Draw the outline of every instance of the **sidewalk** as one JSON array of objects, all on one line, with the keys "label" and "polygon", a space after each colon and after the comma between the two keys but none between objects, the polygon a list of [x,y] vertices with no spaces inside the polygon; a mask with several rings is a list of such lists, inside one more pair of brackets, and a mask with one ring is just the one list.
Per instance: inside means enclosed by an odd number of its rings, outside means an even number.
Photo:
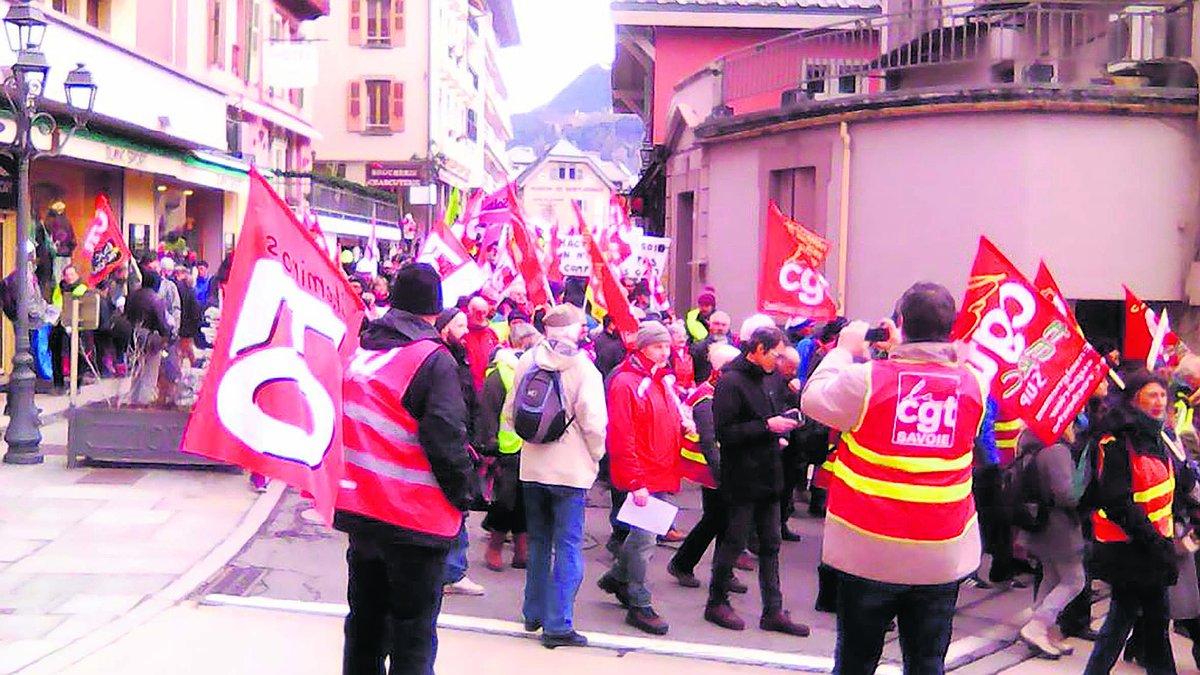
[{"label": "sidewalk", "polygon": [[[178,602],[228,561],[260,526],[280,496],[281,484],[263,496],[251,492],[241,472],[136,468],[66,468],[66,397],[37,397],[43,409],[45,464],[28,466],[0,465],[0,675],[36,664],[29,672],[56,672]],[[116,383],[107,382],[85,389],[84,400],[99,398]]]}]

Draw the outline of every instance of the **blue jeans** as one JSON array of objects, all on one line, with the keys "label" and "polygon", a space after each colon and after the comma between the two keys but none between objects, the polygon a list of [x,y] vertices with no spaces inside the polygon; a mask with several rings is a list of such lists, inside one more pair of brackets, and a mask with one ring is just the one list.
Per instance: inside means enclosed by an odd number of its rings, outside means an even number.
[{"label": "blue jeans", "polygon": [[466,577],[468,566],[467,556],[469,544],[466,522],[466,513],[463,517],[463,524],[458,535],[447,554],[443,585],[456,583]]},{"label": "blue jeans", "polygon": [[1084,673],[1088,675],[1105,674],[1110,672],[1120,656],[1132,629],[1140,614],[1140,647],[1147,673],[1151,675],[1175,675],[1176,669],[1168,636],[1169,613],[1167,588],[1160,586],[1137,586],[1125,583],[1113,583],[1110,608],[1104,624],[1095,643]]},{"label": "blue jeans", "polygon": [[951,639],[953,618],[958,595],[959,582],[936,585],[902,585],[879,582],[839,572],[837,598],[837,639],[833,674],[838,675],[873,675],[881,655],[887,628],[893,617],[897,620],[905,675],[940,675],[946,671],[944,661]]},{"label": "blue jeans", "polygon": [[583,561],[582,550],[585,508],[585,489],[530,483],[523,483],[525,513],[528,532],[528,559],[523,612],[525,621],[542,623],[545,635],[565,635],[573,632],[573,611],[575,599],[583,578]]}]

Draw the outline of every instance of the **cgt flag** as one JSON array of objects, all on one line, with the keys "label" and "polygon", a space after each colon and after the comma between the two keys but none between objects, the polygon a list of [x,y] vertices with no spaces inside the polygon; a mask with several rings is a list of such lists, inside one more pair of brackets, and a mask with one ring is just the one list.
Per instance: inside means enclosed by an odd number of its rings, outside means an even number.
[{"label": "cgt flag", "polygon": [[769,205],[765,250],[761,265],[758,287],[758,310],[766,314],[790,317],[803,317],[818,320],[831,320],[837,317],[837,305],[830,295],[828,283],[818,270],[825,259],[829,248],[827,241],[783,214],[778,205],[772,200]]},{"label": "cgt flag", "polygon": [[443,223],[435,223],[425,240],[416,260],[431,265],[438,273],[442,280],[444,304],[447,308],[454,306],[460,297],[475,294],[486,282],[488,277],[467,251],[459,238],[455,237],[450,228]]},{"label": "cgt flag", "polygon": [[93,287],[105,279],[115,270],[127,263],[133,257],[122,235],[119,223],[112,210],[108,197],[100,193],[95,200],[95,212],[86,234],[83,245],[83,251],[91,266],[91,271],[87,279],[87,285]]},{"label": "cgt flag", "polygon": [[1100,356],[1051,301],[1039,293],[996,248],[988,239],[982,237],[954,334],[970,346],[969,361],[991,385],[991,395],[997,401],[1001,415],[1007,418],[1020,418],[1045,444],[1056,442],[1106,374],[1107,368]]},{"label": "cgt flag", "polygon": [[226,292],[222,323],[196,408],[189,420],[182,446],[185,451],[231,463],[290,484],[313,497],[318,511],[331,523],[343,467],[342,422],[342,387],[344,370],[354,356],[365,308],[339,269],[324,255],[302,223],[256,171],[251,170],[247,209]]},{"label": "cgt flag", "polygon": [[592,277],[589,284],[593,302],[613,318],[613,323],[627,344],[633,339],[639,328],[639,321],[634,315],[627,296],[610,264],[605,258],[594,236],[588,226],[578,203],[574,203],[574,208],[584,245],[588,251],[592,264]]},{"label": "cgt flag", "polygon": [[539,256],[539,250],[534,237],[521,212],[514,184],[510,183],[508,187],[510,194],[508,202],[511,206],[510,235],[508,243],[510,257],[516,269],[525,282],[528,299],[533,308],[548,308],[553,306],[546,270]]}]

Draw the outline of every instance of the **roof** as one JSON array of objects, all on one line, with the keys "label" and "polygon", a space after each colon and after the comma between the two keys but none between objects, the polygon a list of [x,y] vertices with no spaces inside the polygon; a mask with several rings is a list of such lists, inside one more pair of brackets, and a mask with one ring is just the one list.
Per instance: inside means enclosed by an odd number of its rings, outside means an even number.
[{"label": "roof", "polygon": [[569,160],[580,161],[588,163],[610,190],[617,190],[611,173],[615,173],[611,167],[607,169],[602,166],[604,162],[596,155],[584,152],[565,138],[560,138],[557,142],[542,153],[535,161],[520,172],[515,181],[518,186],[523,187],[525,182],[546,162],[552,160]]},{"label": "roof", "polygon": [[877,9],[880,5],[879,0],[614,0],[611,7],[615,10],[724,12],[773,12],[808,9],[845,8]]}]

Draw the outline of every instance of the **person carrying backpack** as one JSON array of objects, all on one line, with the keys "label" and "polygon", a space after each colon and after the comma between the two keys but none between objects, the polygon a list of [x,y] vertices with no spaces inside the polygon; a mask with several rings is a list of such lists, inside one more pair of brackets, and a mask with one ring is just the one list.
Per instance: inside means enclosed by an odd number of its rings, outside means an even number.
[{"label": "person carrying backpack", "polygon": [[1064,607],[1081,592],[1085,583],[1084,559],[1085,549],[1079,505],[1084,485],[1076,479],[1076,464],[1071,447],[1075,439],[1074,428],[1068,428],[1059,442],[1047,446],[1027,429],[1020,435],[1018,457],[1007,471],[1021,471],[1027,500],[1038,512],[1027,529],[1019,529],[1018,540],[1030,554],[1040,560],[1043,577],[1036,590],[1031,620],[1021,628],[1020,637],[1043,657],[1053,659],[1072,653],[1072,649],[1050,631]]},{"label": "person carrying backpack", "polygon": [[[520,465],[528,543],[528,555],[523,610],[525,630],[532,632],[542,629],[542,644],[549,649],[561,646],[586,646],[587,640],[573,629],[573,605],[583,577],[583,546],[585,495],[597,477],[600,459],[604,456],[608,420],[602,375],[578,345],[584,334],[585,318],[581,309],[565,303],[548,311],[543,321],[545,339],[522,355],[514,369],[514,386],[508,391],[500,421],[500,433],[523,434]],[[568,425],[547,424],[545,430],[558,433],[529,434],[525,424],[536,421],[530,411],[540,405],[550,418],[562,416],[571,421]],[[545,388],[529,386],[533,379],[552,382],[551,397],[536,395]],[[543,425],[533,423],[535,431]]]}]

